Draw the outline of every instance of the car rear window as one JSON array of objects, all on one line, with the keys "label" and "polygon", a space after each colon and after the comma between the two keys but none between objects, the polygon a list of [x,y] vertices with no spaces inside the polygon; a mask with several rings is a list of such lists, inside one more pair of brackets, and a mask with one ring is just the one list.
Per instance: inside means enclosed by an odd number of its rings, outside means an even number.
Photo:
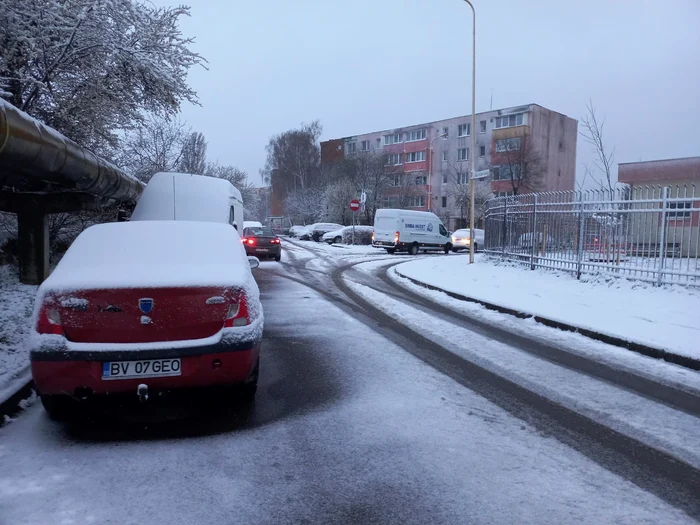
[{"label": "car rear window", "polygon": [[268,228],[258,227],[251,227],[246,229],[246,235],[255,236],[273,236],[275,235],[272,229]]}]

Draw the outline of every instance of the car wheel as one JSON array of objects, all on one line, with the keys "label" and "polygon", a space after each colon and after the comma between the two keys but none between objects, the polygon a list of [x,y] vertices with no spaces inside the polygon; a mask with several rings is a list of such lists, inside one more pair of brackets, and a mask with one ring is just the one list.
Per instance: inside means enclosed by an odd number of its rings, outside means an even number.
[{"label": "car wheel", "polygon": [[240,391],[240,398],[244,403],[252,402],[255,396],[257,391],[259,374],[260,362],[258,357],[255,367],[248,380],[241,386]]},{"label": "car wheel", "polygon": [[280,262],[281,258],[281,255],[278,255],[274,257],[274,259],[276,262]]},{"label": "car wheel", "polygon": [[338,236],[337,236],[333,239],[333,243],[339,244],[342,243],[342,237]]},{"label": "car wheel", "polygon": [[40,397],[43,407],[51,419],[55,421],[64,421],[69,419],[76,414],[76,402],[67,396],[57,395],[41,395]]},{"label": "car wheel", "polygon": [[408,254],[413,256],[418,254],[418,245],[415,243],[408,248]]},{"label": "car wheel", "polygon": [[386,248],[386,252],[389,254],[395,254],[396,250],[395,248]]},{"label": "car wheel", "polygon": [[478,252],[478,243],[475,242],[474,245],[474,251],[475,253]]}]

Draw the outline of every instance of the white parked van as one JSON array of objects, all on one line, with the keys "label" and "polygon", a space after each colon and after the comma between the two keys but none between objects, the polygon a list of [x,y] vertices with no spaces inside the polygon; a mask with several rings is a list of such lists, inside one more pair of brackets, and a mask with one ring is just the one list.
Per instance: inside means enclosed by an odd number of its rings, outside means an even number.
[{"label": "white parked van", "polygon": [[145,188],[131,216],[131,221],[154,220],[176,220],[230,223],[242,232],[243,218],[243,206],[241,194],[228,180],[194,174],[161,172],[154,175]]},{"label": "white parked van", "polygon": [[373,246],[383,248],[389,253],[394,253],[398,251],[405,251],[412,255],[417,254],[419,250],[426,251],[443,251],[448,254],[452,247],[452,242],[448,232],[440,220],[434,213],[396,209],[379,209],[375,212]]}]

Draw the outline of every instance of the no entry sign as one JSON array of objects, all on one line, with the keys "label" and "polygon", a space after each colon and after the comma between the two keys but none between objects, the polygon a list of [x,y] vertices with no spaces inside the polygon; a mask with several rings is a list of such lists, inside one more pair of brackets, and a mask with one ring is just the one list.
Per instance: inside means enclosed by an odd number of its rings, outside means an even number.
[{"label": "no entry sign", "polygon": [[354,212],[358,211],[360,207],[360,201],[356,199],[354,199],[350,201],[350,209]]}]

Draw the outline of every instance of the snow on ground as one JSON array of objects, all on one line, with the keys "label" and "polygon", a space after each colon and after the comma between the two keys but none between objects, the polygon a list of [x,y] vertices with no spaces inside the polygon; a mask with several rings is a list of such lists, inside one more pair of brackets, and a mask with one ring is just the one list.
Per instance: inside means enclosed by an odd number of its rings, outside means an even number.
[{"label": "snow on ground", "polygon": [[648,284],[621,279],[592,279],[578,281],[568,273],[542,270],[531,270],[518,266],[494,263],[484,258],[469,266],[464,258],[448,258],[420,260],[401,265],[398,270],[403,275],[452,292],[603,333],[694,358],[700,360],[700,291],[678,287],[656,288]]},{"label": "snow on ground", "polygon": [[[535,322],[531,319],[522,319],[490,310],[477,303],[466,302],[450,297],[443,292],[427,289],[399,276],[395,267],[388,270],[388,277],[401,286],[430,300],[484,322],[522,334],[533,340],[557,347],[561,350],[583,356],[610,366],[636,374],[681,390],[693,392],[700,391],[700,374],[693,370],[611,345],[592,339],[577,333],[552,328]],[[375,268],[389,263],[384,262],[375,264]],[[364,264],[354,268],[363,269]]]},{"label": "snow on ground", "polygon": [[[240,430],[223,427],[218,432],[181,439],[171,438],[85,441],[49,420],[37,405],[0,431],[0,507],[5,521],[15,524],[73,523],[163,524],[222,523],[510,523],[531,524],[596,523],[693,523],[691,517],[477,395],[423,363],[304,286],[281,280],[271,289],[261,288],[268,321],[256,413],[264,413],[277,403],[282,411]],[[303,399],[323,385],[321,401],[289,411],[294,401],[290,392]],[[322,311],[324,322],[308,322]],[[296,376],[289,368],[298,363]]]},{"label": "snow on ground", "polygon": [[6,265],[0,265],[0,403],[12,396],[22,386],[29,380],[28,365],[29,367],[28,350],[24,343],[30,327],[30,320],[33,310],[34,299],[37,291],[37,286],[20,284],[17,270],[14,266]]},{"label": "snow on ground", "polygon": [[411,329],[417,329],[425,336],[437,342],[464,358],[511,380],[530,390],[537,392],[622,433],[643,441],[653,447],[659,447],[670,452],[683,461],[700,468],[700,444],[695,437],[700,434],[700,419],[607,383],[565,368],[441,319],[426,315],[422,310],[405,304],[369,287],[346,279],[347,284],[357,293]]}]

